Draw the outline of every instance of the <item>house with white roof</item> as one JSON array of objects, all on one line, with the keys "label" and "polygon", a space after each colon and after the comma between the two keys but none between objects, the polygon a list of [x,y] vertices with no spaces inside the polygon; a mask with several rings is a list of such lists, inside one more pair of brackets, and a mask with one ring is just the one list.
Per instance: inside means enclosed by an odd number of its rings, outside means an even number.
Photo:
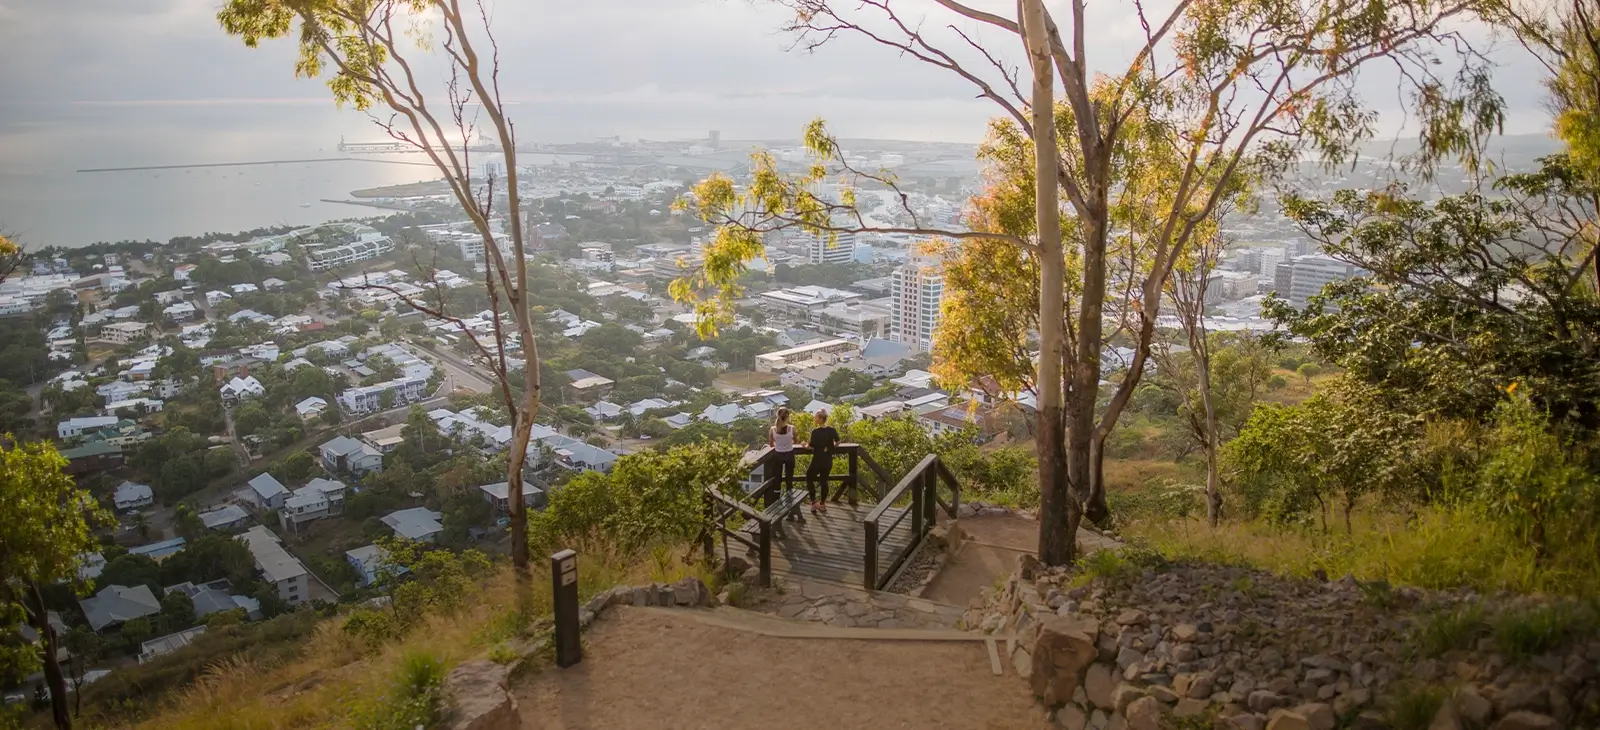
[{"label": "house with white roof", "polygon": [[112,322],[101,327],[98,339],[105,342],[122,345],[139,341],[147,337],[150,325],[142,322]]},{"label": "house with white roof", "polygon": [[112,416],[100,416],[96,417],[81,417],[73,418],[62,421],[58,424],[58,437],[63,440],[77,437],[85,432],[117,425],[119,418]]},{"label": "house with white roof", "polygon": [[290,493],[288,489],[269,473],[262,473],[248,481],[246,487],[240,490],[237,494],[245,501],[261,511],[280,510]]},{"label": "house with white roof", "polygon": [[137,659],[139,664],[144,664],[155,659],[160,656],[174,652],[189,645],[197,638],[205,633],[207,626],[201,625],[142,642]]},{"label": "house with white roof", "polygon": [[320,416],[328,407],[328,403],[325,399],[315,396],[311,396],[297,403],[295,407],[300,419],[307,420]]},{"label": "house with white roof", "polygon": [[114,490],[113,499],[115,509],[120,512],[135,509],[153,504],[153,491],[149,485],[128,481],[124,481]]},{"label": "house with white roof", "polygon": [[[499,516],[509,514],[509,482],[499,482],[493,484],[481,485],[479,488],[485,499]],[[544,491],[537,487],[524,481],[522,485],[522,494],[525,505],[531,509],[541,509],[546,505]]]},{"label": "house with white roof", "polygon": [[338,394],[337,399],[341,407],[348,413],[355,415],[362,415],[379,411],[384,408],[386,397],[389,401],[388,407],[398,407],[425,398],[427,394],[427,379],[420,377],[403,377],[367,386],[349,388]]},{"label": "house with white roof", "polygon": [[220,388],[221,399],[226,404],[234,404],[244,399],[259,397],[265,395],[264,386],[253,376],[235,377]]},{"label": "house with white roof", "polygon": [[167,306],[163,310],[163,315],[175,322],[183,322],[193,318],[197,314],[197,309],[194,304],[186,301],[180,301]]},{"label": "house with white roof", "polygon": [[738,419],[741,415],[741,408],[734,404],[725,404],[721,405],[708,405],[700,415],[700,419],[719,425],[727,425]]},{"label": "house with white roof", "polygon": [[173,268],[173,278],[178,281],[189,281],[191,273],[198,267],[193,264],[183,264]]},{"label": "house with white roof", "polygon": [[262,288],[269,290],[280,288],[288,284],[286,282],[276,278],[268,278],[261,283]]},{"label": "house with white roof", "polygon": [[432,543],[443,530],[441,521],[442,513],[422,507],[417,507],[393,512],[380,518],[382,523],[389,527],[401,538],[418,542]]},{"label": "house with white roof", "polygon": [[609,420],[620,416],[626,409],[616,404],[602,400],[591,406],[584,408],[584,411],[597,420]]},{"label": "house with white roof", "polygon": [[386,560],[387,556],[380,546],[373,544],[346,551],[347,561],[357,570],[361,577],[358,582],[359,587],[367,587],[378,581],[386,573],[391,571],[396,574],[402,574],[409,572],[402,566],[390,566]]},{"label": "house with white roof", "polygon": [[280,540],[266,527],[257,525],[239,536],[251,552],[257,569],[268,583],[275,586],[280,597],[292,605],[297,605],[309,599],[308,572],[304,565],[284,548]]},{"label": "house with white roof", "polygon": [[255,292],[259,291],[259,287],[255,284],[251,283],[239,283],[231,286],[231,290],[235,295]]},{"label": "house with white roof", "polygon": [[232,295],[226,292],[215,290],[205,292],[205,298],[208,305],[213,308],[217,307],[221,302],[232,299]]}]

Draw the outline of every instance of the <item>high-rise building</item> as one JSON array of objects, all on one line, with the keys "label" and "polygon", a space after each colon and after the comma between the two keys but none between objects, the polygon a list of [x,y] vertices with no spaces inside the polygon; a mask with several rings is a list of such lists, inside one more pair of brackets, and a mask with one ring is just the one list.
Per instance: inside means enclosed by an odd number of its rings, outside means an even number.
[{"label": "high-rise building", "polygon": [[854,261],[856,252],[856,233],[842,232],[834,235],[831,241],[828,235],[818,236],[805,235],[808,264],[846,264]]},{"label": "high-rise building", "polygon": [[[1331,282],[1352,278],[1361,274],[1362,270],[1355,266],[1325,255],[1313,254],[1293,258],[1290,284],[1286,292],[1280,285],[1279,294],[1286,297],[1293,305],[1304,306],[1312,296],[1320,292],[1325,285]],[[1279,266],[1280,278],[1283,266]]]},{"label": "high-rise building", "polygon": [[913,256],[905,265],[895,270],[892,276],[891,297],[890,340],[908,345],[914,351],[931,351],[935,335],[940,322],[942,301],[944,290],[941,260],[925,256]]}]

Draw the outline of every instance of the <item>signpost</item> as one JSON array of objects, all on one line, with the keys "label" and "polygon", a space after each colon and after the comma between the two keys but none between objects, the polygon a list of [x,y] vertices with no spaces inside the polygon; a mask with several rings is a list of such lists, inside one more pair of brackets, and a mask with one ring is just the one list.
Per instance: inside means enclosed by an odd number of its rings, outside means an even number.
[{"label": "signpost", "polygon": [[567,668],[580,662],[582,658],[580,639],[579,614],[578,579],[575,550],[567,549],[554,554],[550,557],[554,606],[556,661],[559,668]]}]

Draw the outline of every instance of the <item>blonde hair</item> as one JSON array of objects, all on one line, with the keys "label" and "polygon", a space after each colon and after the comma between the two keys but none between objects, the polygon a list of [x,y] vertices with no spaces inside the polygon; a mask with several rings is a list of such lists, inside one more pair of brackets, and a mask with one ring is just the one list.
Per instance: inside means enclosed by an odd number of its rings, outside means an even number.
[{"label": "blonde hair", "polygon": [[814,415],[814,419],[819,426],[826,423],[829,417],[829,412],[825,409],[819,409]]},{"label": "blonde hair", "polygon": [[776,419],[774,424],[774,428],[779,430],[778,432],[783,433],[782,429],[787,426],[790,416],[790,410],[786,407],[780,407],[776,413]]}]

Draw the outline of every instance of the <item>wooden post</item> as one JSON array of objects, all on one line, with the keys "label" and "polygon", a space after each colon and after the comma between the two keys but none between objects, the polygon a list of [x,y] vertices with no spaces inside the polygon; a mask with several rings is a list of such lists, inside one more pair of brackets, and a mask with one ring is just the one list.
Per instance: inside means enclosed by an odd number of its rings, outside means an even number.
[{"label": "wooden post", "polygon": [[877,563],[878,525],[875,520],[867,520],[863,521],[865,532],[865,540],[863,574],[863,588],[869,592],[877,590]]},{"label": "wooden post", "polygon": [[702,542],[703,556],[709,563],[713,558],[715,547],[715,538],[714,531],[718,528],[715,524],[715,500],[706,492],[703,496],[703,517],[704,521],[702,535]]},{"label": "wooden post", "polygon": [[759,582],[761,587],[770,589],[772,572],[771,559],[771,545],[772,541],[771,530],[771,525],[762,520],[758,536],[759,552]]},{"label": "wooden post", "polygon": [[858,505],[858,491],[860,475],[859,468],[859,446],[849,449],[848,460],[848,502],[853,507]]},{"label": "wooden post", "polygon": [[915,543],[923,534],[924,527],[923,523],[925,514],[924,503],[926,501],[925,488],[927,481],[926,476],[928,472],[916,475],[916,480],[911,486],[912,502],[909,508],[912,512],[911,517],[912,521],[911,528],[911,542]]},{"label": "wooden post", "polygon": [[923,485],[925,492],[923,503],[924,515],[924,529],[931,530],[937,523],[937,511],[938,507],[937,492],[940,475],[939,470],[939,462],[935,461],[926,472],[923,479]]}]

